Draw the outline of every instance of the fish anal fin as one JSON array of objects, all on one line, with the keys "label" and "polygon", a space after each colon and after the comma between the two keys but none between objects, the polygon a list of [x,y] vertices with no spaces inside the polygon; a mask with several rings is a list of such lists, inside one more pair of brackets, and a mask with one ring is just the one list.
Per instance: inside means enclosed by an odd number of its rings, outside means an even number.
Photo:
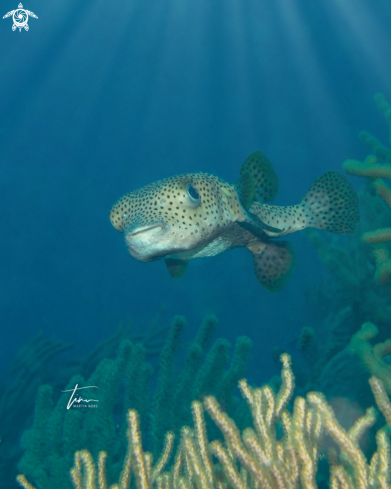
[{"label": "fish anal fin", "polygon": [[168,270],[172,278],[177,279],[181,278],[185,273],[188,265],[188,260],[184,260],[169,258],[168,258],[164,260]]},{"label": "fish anal fin", "polygon": [[306,227],[312,227],[325,230],[332,232],[344,234],[353,232],[360,218],[358,197],[349,180],[341,173],[335,171],[331,171],[326,173],[317,180],[305,196],[300,205],[307,217]]},{"label": "fish anal fin", "polygon": [[246,211],[249,209],[254,199],[255,193],[255,184],[253,175],[249,172],[241,172],[240,176],[238,180],[235,184],[236,189],[239,197],[240,202]]},{"label": "fish anal fin", "polygon": [[240,175],[247,173],[249,173],[253,176],[255,188],[255,198],[262,203],[274,200],[277,196],[279,183],[277,175],[275,172],[271,163],[261,151],[255,151],[249,155],[243,164],[240,171]]},{"label": "fish anal fin", "polygon": [[253,254],[254,266],[254,270],[257,278],[261,285],[271,292],[278,292],[283,289],[291,276],[296,262],[296,254],[293,245],[287,241],[283,241],[274,243],[270,242],[266,243],[260,241],[248,247]]}]

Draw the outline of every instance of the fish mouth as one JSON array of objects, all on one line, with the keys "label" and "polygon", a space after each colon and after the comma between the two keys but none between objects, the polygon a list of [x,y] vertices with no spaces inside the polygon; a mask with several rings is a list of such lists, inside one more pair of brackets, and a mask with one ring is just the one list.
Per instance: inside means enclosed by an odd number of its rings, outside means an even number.
[{"label": "fish mouth", "polygon": [[147,226],[141,227],[132,232],[127,234],[127,236],[134,237],[147,234],[152,234],[161,231],[164,227],[160,224],[155,224],[157,225]]},{"label": "fish mouth", "polygon": [[161,239],[160,239],[164,229],[164,223],[160,223],[138,226],[136,225],[125,233],[125,243],[131,256],[140,261],[147,262],[159,259],[155,257],[157,248],[160,252]]}]

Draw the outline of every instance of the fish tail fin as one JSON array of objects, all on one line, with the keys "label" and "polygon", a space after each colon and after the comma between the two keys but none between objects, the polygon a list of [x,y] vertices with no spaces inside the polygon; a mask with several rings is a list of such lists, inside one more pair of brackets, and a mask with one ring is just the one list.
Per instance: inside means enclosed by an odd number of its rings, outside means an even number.
[{"label": "fish tail fin", "polygon": [[[276,174],[271,163],[261,151],[255,151],[246,159],[241,168],[240,173],[241,178],[245,173],[249,173],[252,175],[254,182],[254,198],[261,203],[272,201],[277,197],[279,182]],[[239,179],[236,185],[240,194],[242,178]]]},{"label": "fish tail fin", "polygon": [[266,243],[258,240],[258,242],[248,247],[253,255],[255,273],[257,278],[261,285],[271,292],[278,292],[283,289],[291,276],[296,262],[296,254],[293,246],[289,241],[271,242]]},{"label": "fish tail fin", "polygon": [[305,219],[306,227],[312,227],[332,232],[344,234],[353,232],[360,218],[359,211],[358,197],[353,187],[346,177],[339,172],[331,171],[325,174],[317,180],[305,196],[300,205],[305,215]]}]

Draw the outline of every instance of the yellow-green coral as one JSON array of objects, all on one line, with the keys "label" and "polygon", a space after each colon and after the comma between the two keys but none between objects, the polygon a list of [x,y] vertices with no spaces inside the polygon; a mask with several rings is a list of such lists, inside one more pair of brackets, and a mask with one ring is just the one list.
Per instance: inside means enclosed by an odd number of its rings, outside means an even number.
[{"label": "yellow-green coral", "polygon": [[352,159],[348,159],[343,163],[343,167],[346,172],[352,175],[369,178],[381,179],[385,178],[387,179],[391,179],[391,165],[385,165],[377,163],[376,157],[370,155],[362,162]]},{"label": "yellow-green coral", "polygon": [[387,364],[382,358],[391,352],[391,339],[388,339],[384,342],[373,345],[368,341],[378,334],[378,329],[373,323],[368,322],[363,324],[360,330],[352,336],[349,346],[350,350],[359,356],[361,360],[369,372],[374,376],[381,379],[387,392],[391,395],[391,365]]},{"label": "yellow-green coral", "polygon": [[[391,150],[382,145],[378,139],[366,132],[361,132],[360,136],[364,143],[372,149],[374,155],[367,156],[363,162],[352,159],[346,160],[343,164],[344,170],[349,174],[370,179],[376,192],[384,201],[391,210],[391,189],[386,185],[382,179],[386,179],[391,180]],[[385,285],[390,283],[391,271],[391,256],[389,251],[385,244],[391,241],[391,227],[381,228],[363,234],[362,239],[365,242],[372,245],[376,264],[376,272],[375,277],[377,282],[381,285]],[[391,106],[386,100],[383,94],[376,94],[375,97],[376,104],[387,120],[390,127],[390,146],[391,144]]]},{"label": "yellow-green coral", "polygon": [[[286,409],[294,388],[294,379],[288,354],[283,354],[281,358],[283,365],[281,388],[276,395],[269,386],[251,388],[245,379],[240,381],[239,387],[251,410],[253,425],[240,432],[236,424],[221,408],[215,397],[207,396],[202,403],[198,401],[192,402],[193,428],[184,425],[175,451],[173,435],[170,431],[166,436],[162,454],[155,463],[152,453],[143,451],[138,415],[135,410],[128,410],[128,449],[119,483],[108,486],[105,473],[106,452],[100,452],[96,464],[87,450],[77,451],[71,473],[74,489],[128,489],[131,485],[131,476],[135,478],[135,488],[140,489],[248,489],[252,488],[273,489],[316,489],[316,477],[321,435],[324,430],[333,438],[339,448],[339,455],[334,449],[330,453],[330,488],[335,489],[389,489],[391,485],[391,467],[389,434],[391,425],[391,405],[380,379],[372,376],[370,383],[377,404],[389,426],[379,430],[376,435],[377,449],[368,462],[359,445],[359,439],[365,431],[376,422],[375,410],[371,408],[346,431],[339,424],[332,409],[320,393],[312,392],[305,397],[296,397],[292,412]],[[208,442],[205,424],[204,409],[208,412],[222,433],[224,440]],[[17,479],[25,489],[33,489],[21,474]],[[278,425],[281,425],[283,434],[279,434]]]},{"label": "yellow-green coral", "polygon": [[230,362],[229,344],[225,339],[219,339],[212,343],[212,336],[218,320],[210,315],[203,322],[196,336],[186,350],[181,369],[174,354],[180,348],[179,340],[186,323],[184,317],[175,317],[160,358],[158,373],[154,390],[149,388],[153,367],[144,361],[144,347],[126,340],[122,341],[116,358],[102,360],[87,381],[79,376],[71,380],[65,390],[73,390],[76,385],[99,385],[98,397],[99,404],[97,409],[89,409],[88,415],[80,409],[67,409],[69,394],[62,394],[55,405],[51,402],[52,390],[51,386],[41,386],[36,401],[33,426],[23,434],[21,442],[24,453],[18,465],[19,472],[24,474],[33,485],[42,489],[66,489],[73,487],[68,475],[74,461],[74,453],[86,448],[96,460],[100,451],[106,451],[105,470],[108,479],[118,479],[125,456],[127,443],[126,430],[126,416],[116,415],[122,411],[125,415],[130,408],[140,413],[140,431],[148,434],[149,447],[155,459],[163,448],[166,431],[172,430],[179,439],[181,425],[192,423],[191,400],[202,400],[205,395],[214,394],[228,414],[236,411],[236,397],[232,396],[239,379],[244,375],[252,344],[248,337],[240,337],[236,340],[234,353]]}]

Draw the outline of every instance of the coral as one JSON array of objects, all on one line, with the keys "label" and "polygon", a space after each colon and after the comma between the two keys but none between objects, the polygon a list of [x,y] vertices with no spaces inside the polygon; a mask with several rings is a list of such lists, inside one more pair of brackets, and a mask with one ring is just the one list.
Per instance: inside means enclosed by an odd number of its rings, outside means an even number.
[{"label": "coral", "polygon": [[145,357],[149,359],[157,355],[161,350],[164,340],[161,336],[167,331],[168,326],[157,328],[158,324],[164,312],[162,307],[145,327],[143,335],[131,335],[131,324],[129,320],[120,323],[113,333],[98,344],[85,357],[76,359],[63,354],[71,349],[73,345],[69,343],[64,343],[45,338],[41,331],[22,347],[11,364],[6,380],[1,386],[0,407],[0,487],[13,487],[15,476],[17,472],[17,464],[22,455],[19,440],[22,433],[31,424],[35,398],[39,387],[43,383],[50,383],[55,394],[59,393],[63,387],[74,374],[78,373],[85,377],[89,377],[103,358],[112,358],[116,356],[121,341],[126,338],[130,338],[133,343],[141,344],[145,350]]},{"label": "coral", "polygon": [[[297,341],[297,348],[303,357],[310,368],[313,368],[316,364],[319,358],[320,354],[316,342],[316,337],[314,328],[307,326],[302,328]],[[295,372],[297,376],[298,370],[296,367]]]},{"label": "coral", "polygon": [[[351,159],[347,160],[343,163],[344,170],[349,174],[370,179],[374,190],[383,200],[391,210],[391,189],[384,183],[382,179],[387,179],[391,180],[391,149],[386,148],[379,140],[370,134],[364,131],[360,133],[360,137],[365,144],[371,148],[374,154],[367,156],[363,162]],[[386,285],[390,283],[391,269],[391,258],[390,249],[384,244],[391,241],[391,227],[381,227],[381,228],[364,233],[361,239],[372,246],[376,265],[376,272],[375,277],[377,282],[381,285]],[[376,104],[385,117],[390,127],[390,146],[391,144],[391,106],[386,100],[383,94],[377,93],[375,97]]]},{"label": "coral", "polygon": [[0,487],[10,487],[16,474],[16,464],[21,455],[21,451],[18,447],[18,440],[22,431],[31,421],[31,415],[34,405],[34,399],[39,386],[43,381],[47,381],[51,378],[50,373],[53,359],[63,352],[68,350],[72,345],[46,339],[41,331],[22,347],[11,364],[7,379],[7,384],[1,386],[0,409]]},{"label": "coral", "polygon": [[[370,372],[380,377],[389,386],[389,366],[378,346],[372,346],[367,339],[358,343],[357,325],[369,322],[377,324],[380,343],[390,336],[391,324],[391,287],[386,286],[391,275],[391,245],[388,241],[391,237],[391,191],[380,178],[391,174],[391,150],[382,145],[376,138],[364,132],[359,135],[364,143],[370,146],[373,154],[367,157],[363,163],[351,160],[344,162],[345,171],[368,178],[359,194],[362,217],[355,233],[347,237],[325,236],[311,228],[306,232],[326,269],[319,283],[312,283],[306,292],[307,301],[316,323],[314,340],[309,328],[304,328],[298,340],[289,344],[295,345],[307,363],[294,362],[293,367],[301,394],[312,390],[320,390],[330,399],[343,396],[351,405],[359,403],[365,407],[370,401],[370,391],[366,381]],[[379,108],[391,124],[391,107],[381,94],[375,97]],[[352,344],[374,365],[371,371],[359,356],[353,354]],[[386,370],[380,371],[381,364]]]},{"label": "coral", "polygon": [[378,334],[378,329],[374,324],[367,322],[362,325],[360,330],[352,336],[349,346],[350,350],[359,356],[364,365],[369,372],[381,380],[387,392],[391,395],[391,365],[386,363],[383,358],[391,352],[391,338],[384,341],[373,346],[368,340],[374,337]]},{"label": "coral", "polygon": [[327,317],[327,321],[334,329],[341,322],[345,323],[350,322],[352,329],[348,334],[348,339],[354,331],[357,324],[370,320],[389,328],[391,324],[388,306],[388,291],[378,287],[373,275],[372,257],[368,249],[363,243],[359,237],[366,224],[360,223],[358,232],[346,239],[343,246],[339,239],[328,240],[317,231],[309,229],[307,233],[310,241],[315,247],[320,258],[331,274],[330,278],[326,276],[317,287],[312,286],[307,295],[308,300],[313,304],[313,308],[317,315],[321,313]]},{"label": "coral", "polygon": [[[299,396],[295,398],[292,412],[287,409],[294,387],[294,380],[289,355],[283,353],[282,385],[276,395],[269,386],[253,389],[244,379],[239,382],[241,393],[247,402],[252,414],[252,426],[240,431],[235,422],[222,409],[214,396],[206,396],[201,404],[200,400],[192,403],[193,428],[183,425],[175,450],[174,436],[172,432],[166,433],[163,450],[156,460],[152,453],[144,451],[138,413],[130,408],[128,412],[127,449],[118,484],[111,485],[110,489],[129,489],[133,473],[136,489],[185,489],[189,488],[210,489],[244,489],[257,487],[265,489],[317,489],[316,477],[322,436],[325,431],[334,441],[336,446],[329,451],[330,477],[330,487],[334,489],[389,489],[391,481],[390,435],[391,421],[391,405],[380,379],[372,376],[370,383],[376,402],[388,425],[378,430],[376,436],[377,448],[369,462],[358,444],[363,435],[376,421],[375,408],[370,408],[347,431],[339,424],[332,409],[320,393],[310,392],[305,399]],[[89,450],[80,450],[75,453],[71,477],[75,489],[107,489],[106,461],[109,455],[104,451],[99,452],[96,463]],[[206,410],[220,430],[224,440],[218,439],[209,443],[204,414]],[[23,488],[32,489],[24,475],[18,475],[18,481]]]},{"label": "coral", "polygon": [[[365,376],[361,375],[363,369],[358,361],[353,362],[345,349],[356,331],[357,326],[369,321],[377,324],[381,341],[387,337],[391,328],[390,288],[378,285],[378,274],[383,272],[376,264],[374,256],[380,261],[381,250],[375,250],[375,256],[372,250],[361,238],[372,227],[381,228],[387,220],[391,221],[391,213],[380,197],[362,189],[359,194],[363,215],[355,233],[346,238],[323,236],[320,232],[310,229],[306,234],[315,248],[320,259],[326,268],[318,282],[310,285],[306,292],[307,303],[317,326],[315,330],[317,338],[309,348],[303,349],[299,341],[298,348],[310,368],[305,375],[299,373],[297,367],[298,384],[306,391],[310,389],[319,389],[328,396],[342,395],[346,387],[351,398],[360,402],[361,394],[369,390],[365,382]],[[359,375],[354,375],[354,368],[359,368]],[[350,389],[348,382],[353,382]]]},{"label": "coral", "polygon": [[[342,247],[339,239],[327,240],[317,231],[311,229],[306,233],[310,241],[315,247],[322,262],[337,280],[333,285],[333,290],[329,292],[333,297],[332,304],[337,306],[335,315],[339,314],[341,310],[348,307],[353,324],[361,323],[371,318],[375,321],[390,324],[389,315],[384,302],[385,292],[377,290],[373,275],[373,270],[369,263],[371,257],[366,248],[360,240],[358,233],[348,238]],[[329,313],[333,309],[328,302],[326,308]],[[363,223],[359,229],[363,229]],[[329,282],[326,287],[330,288]]]},{"label": "coral", "polygon": [[134,343],[141,344],[145,349],[145,354],[147,358],[152,358],[160,353],[164,343],[163,335],[166,334],[169,326],[158,327],[166,308],[161,307],[159,311],[153,316],[147,325],[142,327],[144,334],[132,334],[133,325],[129,317],[126,321],[121,321],[111,335],[105,338],[95,346],[91,352],[86,357],[74,362],[73,371],[68,373],[67,380],[76,372],[84,376],[90,375],[95,369],[99,362],[104,358],[113,358],[117,355],[118,348],[122,340],[129,339]]},{"label": "coral", "polygon": [[41,489],[69,489],[72,483],[67,476],[72,465],[74,452],[80,452],[80,464],[88,463],[89,457],[81,449],[87,449],[95,460],[101,451],[107,451],[108,455],[105,459],[105,471],[108,479],[117,478],[124,460],[127,442],[125,416],[129,409],[140,414],[140,430],[148,435],[148,440],[154,459],[163,449],[166,431],[172,430],[177,436],[181,426],[191,421],[190,405],[193,400],[212,394],[217,396],[230,412],[236,407],[231,401],[232,391],[246,367],[252,342],[243,336],[237,340],[232,361],[227,370],[229,343],[220,338],[207,350],[217,323],[216,317],[208,316],[202,324],[195,339],[188,346],[182,370],[178,368],[176,355],[180,348],[180,341],[187,322],[179,315],[173,320],[159,359],[159,368],[154,395],[150,395],[149,386],[153,372],[152,366],[145,362],[145,348],[140,344],[134,344],[128,340],[122,340],[116,359],[106,358],[101,361],[87,381],[81,376],[74,376],[64,390],[71,390],[76,386],[99,386],[93,397],[99,401],[98,409],[88,409],[88,414],[81,409],[66,409],[70,394],[63,394],[55,405],[52,401],[52,387],[48,385],[41,386],[37,396],[33,426],[23,434],[21,443],[25,453],[19,463],[19,470],[24,473],[28,480]]},{"label": "coral", "polygon": [[[388,336],[391,326],[389,292],[387,288],[379,286],[374,278],[371,251],[361,240],[360,236],[365,226],[365,222],[361,222],[358,231],[350,237],[346,238],[343,247],[340,239],[327,239],[317,231],[311,230],[307,232],[310,241],[314,246],[321,260],[328,270],[317,284],[312,284],[306,293],[309,308],[312,312],[314,321],[318,324],[316,330],[316,336],[322,336],[322,345],[317,348],[317,338],[311,346],[303,349],[300,338],[298,348],[311,368],[309,374],[312,384],[309,388],[324,389],[326,394],[331,395],[326,389],[335,387],[334,376],[328,367],[333,361],[333,367],[336,367],[335,357],[340,354],[349,343],[352,336],[357,331],[357,325],[370,321],[378,325],[381,338]],[[326,382],[326,369],[331,378],[327,388],[324,382],[320,385],[316,383],[321,375]],[[376,217],[377,206],[364,206],[370,209],[372,223],[372,210]],[[337,359],[347,364],[351,363],[348,356],[342,360],[341,354]],[[370,196],[365,195],[364,202],[368,202],[365,198]],[[341,366],[342,371],[346,372],[345,368]]]}]

